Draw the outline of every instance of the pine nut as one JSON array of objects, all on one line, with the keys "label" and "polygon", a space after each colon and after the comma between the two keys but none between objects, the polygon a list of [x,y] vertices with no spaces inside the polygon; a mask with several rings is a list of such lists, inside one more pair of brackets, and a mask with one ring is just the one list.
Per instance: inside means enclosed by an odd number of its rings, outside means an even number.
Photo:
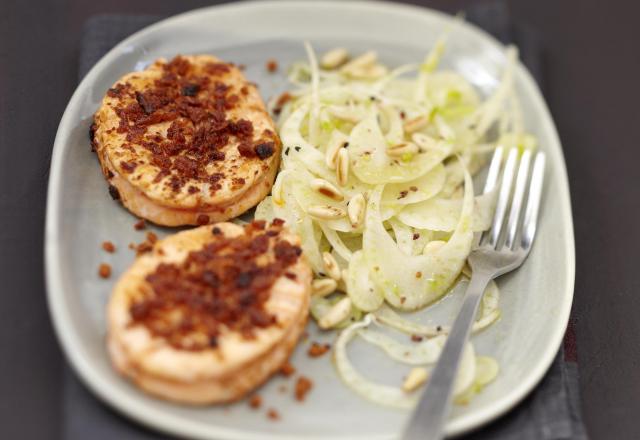
[{"label": "pine nut", "polygon": [[405,132],[412,133],[423,128],[427,126],[429,122],[429,116],[419,116],[408,121],[404,123],[403,127]]},{"label": "pine nut", "polygon": [[409,142],[407,143],[403,143],[392,146],[387,148],[387,155],[391,157],[403,157],[406,155],[411,155],[415,154],[419,152],[419,147],[413,143]]},{"label": "pine nut", "polygon": [[322,256],[325,269],[330,278],[336,281],[336,282],[340,280],[341,276],[341,271],[339,266],[337,262],[331,253],[327,252],[322,252]]},{"label": "pine nut", "polygon": [[338,153],[336,163],[336,175],[337,181],[340,186],[346,185],[348,179],[349,167],[349,156],[347,150],[343,148],[341,148]]},{"label": "pine nut", "polygon": [[327,112],[334,117],[341,120],[353,123],[359,123],[363,116],[362,112],[359,112],[354,109],[346,108],[342,106],[327,106]]},{"label": "pine nut", "polygon": [[322,329],[328,329],[333,327],[349,317],[352,307],[352,303],[350,297],[345,297],[339,301],[323,316],[322,316],[318,322],[319,327]]},{"label": "pine nut", "polygon": [[435,240],[427,243],[424,248],[423,253],[426,254],[431,254],[436,252],[443,247],[446,243],[447,242],[439,240]]},{"label": "pine nut", "polygon": [[344,64],[349,58],[349,53],[346,48],[339,47],[328,51],[322,56],[320,64],[322,68],[327,69],[334,69]]},{"label": "pine nut", "polygon": [[337,286],[336,280],[329,278],[322,278],[316,279],[312,282],[312,295],[317,296],[323,297],[328,295],[332,293],[336,290]]},{"label": "pine nut", "polygon": [[337,201],[341,201],[344,200],[344,196],[342,192],[332,184],[324,179],[316,178],[311,181],[310,184],[311,188],[323,195]]},{"label": "pine nut", "polygon": [[426,369],[421,367],[414,367],[409,373],[406,377],[402,385],[402,389],[406,392],[411,392],[415,390],[425,383],[428,377],[428,373]]},{"label": "pine nut", "polygon": [[362,193],[355,195],[351,198],[347,207],[347,211],[350,222],[353,228],[357,228],[363,224],[365,211],[366,207],[366,201]]},{"label": "pine nut", "polygon": [[341,69],[344,73],[350,73],[348,72],[355,69],[359,69],[372,66],[377,60],[377,53],[374,51],[369,51],[353,59],[343,66]]},{"label": "pine nut", "polygon": [[346,214],[345,210],[339,207],[332,206],[326,205],[313,205],[308,207],[307,212],[311,216],[321,220],[333,220],[341,218],[345,216]]},{"label": "pine nut", "polygon": [[334,130],[329,141],[325,155],[325,161],[328,168],[335,171],[336,165],[337,157],[340,150],[346,145],[348,141],[348,137],[344,134],[338,130]]},{"label": "pine nut", "polygon": [[387,68],[382,65],[377,64],[369,67],[355,68],[351,69],[346,73],[353,78],[358,79],[369,79],[367,80],[377,79],[383,76],[387,73]]}]

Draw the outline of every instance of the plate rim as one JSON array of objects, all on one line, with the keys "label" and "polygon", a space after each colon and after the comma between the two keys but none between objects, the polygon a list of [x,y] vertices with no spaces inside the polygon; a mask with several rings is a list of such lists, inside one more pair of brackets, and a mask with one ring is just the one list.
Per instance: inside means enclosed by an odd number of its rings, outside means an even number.
[{"label": "plate rim", "polygon": [[[177,14],[145,27],[129,36],[116,45],[97,62],[79,83],[66,106],[55,136],[48,182],[44,244],[46,295],[49,312],[56,335],[67,360],[76,374],[92,393],[122,414],[150,428],[179,436],[189,435],[201,439],[221,438],[258,440],[295,439],[296,435],[255,432],[198,423],[185,424],[183,418],[162,410],[149,409],[145,404],[110,388],[109,381],[91,368],[91,360],[84,355],[70,320],[70,311],[65,305],[59,258],[58,232],[63,156],[69,131],[74,122],[71,118],[72,109],[78,106],[82,91],[90,85],[99,72],[115,59],[122,48],[173,23],[196,15],[224,10],[240,10],[254,7],[271,8],[293,7],[297,8],[338,7],[356,7],[396,12],[402,10],[406,13],[431,16],[444,21],[453,21],[453,16],[427,7],[383,1],[359,0],[342,1],[326,0],[311,2],[298,2],[294,0],[253,0],[203,7]],[[531,96],[538,113],[542,110],[545,117],[540,118],[542,129],[550,134],[552,142],[549,151],[562,184],[558,187],[560,203],[568,212],[563,218],[566,248],[568,248],[566,281],[563,301],[556,320],[558,324],[540,360],[531,373],[505,396],[493,404],[482,407],[449,422],[446,428],[447,436],[456,436],[483,426],[506,413],[524,399],[541,380],[551,365],[561,345],[568,323],[574,295],[575,275],[575,245],[572,208],[569,191],[569,182],[561,143],[549,110],[535,81],[525,66],[519,61],[516,68],[527,94]],[[463,22],[466,28],[497,47],[504,47],[492,35],[471,23]],[[305,435],[309,440],[352,439],[352,436]],[[371,439],[389,439],[387,435],[366,436]]]}]

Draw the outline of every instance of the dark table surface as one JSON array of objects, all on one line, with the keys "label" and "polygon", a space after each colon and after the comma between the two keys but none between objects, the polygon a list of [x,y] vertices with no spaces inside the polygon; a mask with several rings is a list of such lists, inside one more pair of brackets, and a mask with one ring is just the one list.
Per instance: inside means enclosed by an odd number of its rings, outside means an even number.
[{"label": "dark table surface", "polygon": [[[629,1],[509,0],[513,20],[531,27],[541,35],[545,49],[544,71],[545,95],[562,139],[570,179],[576,238],[577,268],[574,316],[584,420],[593,439],[640,439],[640,277],[634,252],[640,244],[640,171],[640,86],[640,27],[637,22],[640,3]],[[55,439],[60,437],[60,398],[64,360],[54,335],[46,308],[42,251],[48,163],[57,124],[77,83],[79,42],[83,21],[97,13],[169,14],[210,4],[199,0],[103,0],[98,2],[75,0],[16,1],[4,0],[0,2],[0,281],[0,439]],[[473,2],[469,0],[436,0],[413,2],[455,13]]]}]

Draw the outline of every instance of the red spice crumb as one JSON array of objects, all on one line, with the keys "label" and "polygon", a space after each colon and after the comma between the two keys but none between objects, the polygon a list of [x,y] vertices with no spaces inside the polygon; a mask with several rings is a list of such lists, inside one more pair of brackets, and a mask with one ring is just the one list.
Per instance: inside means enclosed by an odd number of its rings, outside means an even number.
[{"label": "red spice crumb", "polygon": [[249,400],[249,406],[254,409],[256,409],[260,408],[262,404],[262,400],[261,396],[257,395],[253,395]]},{"label": "red spice crumb", "polygon": [[409,189],[414,192],[415,192],[419,189],[415,186],[410,186],[410,188]]},{"label": "red spice crumb", "polygon": [[416,240],[420,238],[420,234],[418,233],[414,233],[412,238],[414,239],[412,240]]},{"label": "red spice crumb", "polygon": [[331,349],[331,345],[327,343],[323,344],[321,344],[316,342],[312,342],[311,346],[309,347],[308,354],[311,357],[317,357],[321,356]]},{"label": "red spice crumb", "polygon": [[155,244],[157,242],[158,238],[156,234],[152,232],[147,232],[146,237],[147,241],[151,244]]},{"label": "red spice crumb", "polygon": [[419,279],[420,278],[422,277],[422,272],[416,272],[415,277]]},{"label": "red spice crumb", "polygon": [[137,230],[142,230],[146,228],[146,221],[143,219],[141,219],[134,224],[134,229]]},{"label": "red spice crumb", "polygon": [[266,64],[266,68],[268,72],[273,73],[277,71],[278,69],[278,65],[277,61],[273,59],[269,59]]},{"label": "red spice crumb", "polygon": [[102,244],[102,249],[107,252],[111,253],[115,252],[115,246],[112,242],[108,241],[104,241]]},{"label": "red spice crumb", "polygon": [[285,275],[288,279],[295,280],[297,279],[297,275],[295,273],[287,272],[286,271]]},{"label": "red spice crumb", "polygon": [[304,376],[300,376],[297,381],[295,387],[295,396],[296,400],[300,401],[304,401],[307,394],[312,388],[313,384],[311,380]]},{"label": "red spice crumb", "polygon": [[402,296],[400,299],[400,303],[403,304],[405,303],[406,299],[406,297]]},{"label": "red spice crumb", "polygon": [[209,222],[209,216],[204,214],[199,214],[196,220],[196,221],[198,225],[207,225]]},{"label": "red spice crumb", "polygon": [[267,412],[267,417],[271,420],[275,421],[280,419],[281,418],[279,412],[276,410],[272,408],[270,408]]},{"label": "red spice crumb", "polygon": [[280,373],[285,376],[288,377],[295,373],[296,369],[291,364],[288,360],[281,366],[280,371]]},{"label": "red spice crumb", "polygon": [[413,334],[411,336],[411,340],[414,342],[421,342],[423,339],[423,337],[419,335]]},{"label": "red spice crumb", "polygon": [[408,194],[408,191],[404,190],[400,192],[398,198],[399,199],[405,198]]},{"label": "red spice crumb", "polygon": [[105,279],[110,277],[111,273],[111,267],[109,264],[103,263],[99,265],[99,268],[98,272],[100,277],[105,278]]},{"label": "red spice crumb", "polygon": [[406,117],[406,113],[403,111],[401,111],[400,114],[401,119],[404,119]]}]

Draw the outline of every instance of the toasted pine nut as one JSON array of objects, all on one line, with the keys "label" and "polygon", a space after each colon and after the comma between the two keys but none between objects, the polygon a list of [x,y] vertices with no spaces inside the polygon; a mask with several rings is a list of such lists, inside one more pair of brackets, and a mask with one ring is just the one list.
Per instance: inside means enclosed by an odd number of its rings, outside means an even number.
[{"label": "toasted pine nut", "polygon": [[332,105],[327,107],[327,112],[336,118],[349,122],[353,123],[357,123],[361,120],[363,115],[361,111],[359,112],[354,109],[347,108],[342,106],[336,106]]},{"label": "toasted pine nut", "polygon": [[419,147],[413,143],[409,142],[407,143],[403,143],[392,146],[387,148],[387,154],[391,157],[402,157],[408,154],[410,155],[415,154],[419,152]]},{"label": "toasted pine nut", "polygon": [[325,179],[315,178],[310,183],[311,188],[323,195],[337,201],[341,201],[344,200],[344,196],[341,190],[337,188]]},{"label": "toasted pine nut", "polygon": [[427,126],[429,122],[429,116],[422,115],[405,122],[403,126],[405,132],[412,133],[423,128]]},{"label": "toasted pine nut", "polygon": [[335,171],[336,165],[337,157],[340,150],[346,145],[348,141],[348,137],[343,133],[338,130],[334,130],[328,143],[325,155],[325,161],[328,168]]},{"label": "toasted pine nut", "polygon": [[332,206],[326,205],[313,205],[308,207],[307,213],[313,217],[323,220],[332,220],[341,218],[345,216],[346,214],[345,210],[339,207]]},{"label": "toasted pine nut", "polygon": [[327,252],[322,252],[322,256],[325,269],[330,278],[336,281],[336,282],[340,280],[341,276],[341,272],[340,267],[335,259],[331,253]]},{"label": "toasted pine nut", "polygon": [[322,68],[327,69],[334,69],[344,64],[349,58],[349,53],[346,48],[338,47],[327,52],[322,56],[320,64]]},{"label": "toasted pine nut", "polygon": [[351,198],[347,207],[347,211],[350,222],[353,228],[357,228],[363,223],[366,206],[366,201],[362,193],[360,193],[355,195]]},{"label": "toasted pine nut", "polygon": [[434,253],[436,252],[446,244],[446,242],[444,241],[439,240],[435,240],[427,243],[424,248],[423,253],[426,254]]},{"label": "toasted pine nut", "polygon": [[357,79],[377,79],[385,75],[388,71],[386,67],[382,65],[377,64],[372,66],[355,68],[350,69],[345,73],[351,77]]},{"label": "toasted pine nut", "polygon": [[350,297],[345,297],[339,301],[323,316],[322,316],[318,322],[319,327],[323,329],[328,329],[333,327],[349,317],[352,307],[352,303]]},{"label": "toasted pine nut", "polygon": [[312,295],[317,296],[323,297],[328,295],[334,292],[337,287],[337,283],[335,279],[329,278],[322,278],[316,279],[312,282]]},{"label": "toasted pine nut", "polygon": [[374,51],[369,51],[353,59],[343,66],[340,70],[346,73],[354,69],[360,69],[365,67],[369,67],[375,64],[377,60],[377,53]]},{"label": "toasted pine nut", "polygon": [[428,150],[434,149],[437,145],[436,140],[429,136],[425,134],[421,133],[413,133],[412,138],[413,142],[421,148]]},{"label": "toasted pine nut", "polygon": [[347,150],[343,148],[341,148],[338,153],[336,163],[336,175],[337,181],[340,186],[346,185],[348,179],[349,167],[349,156]]},{"label": "toasted pine nut", "polygon": [[425,383],[428,377],[428,373],[426,369],[421,367],[414,367],[409,373],[406,377],[402,385],[402,389],[406,392],[410,392],[415,390]]}]

